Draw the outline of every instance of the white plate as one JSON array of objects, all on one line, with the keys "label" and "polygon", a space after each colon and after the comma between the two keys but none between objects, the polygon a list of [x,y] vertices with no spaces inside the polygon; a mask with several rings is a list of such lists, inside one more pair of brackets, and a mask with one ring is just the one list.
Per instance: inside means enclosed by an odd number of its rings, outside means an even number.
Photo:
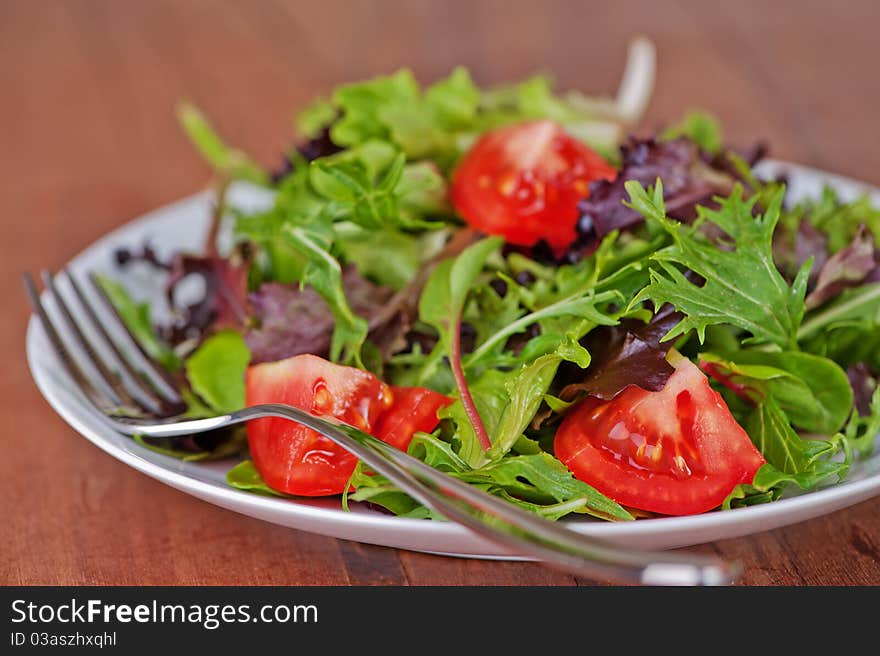
[{"label": "white plate", "polygon": [[[75,429],[106,452],[126,464],[177,489],[230,510],[289,527],[335,537],[405,549],[488,558],[511,558],[506,550],[477,537],[458,525],[446,522],[397,518],[365,508],[341,509],[338,499],[294,500],[270,498],[232,489],[225,482],[225,473],[232,463],[187,463],[151,451],[109,429],[103,419],[87,409],[67,376],[62,372],[40,325],[32,316],[27,335],[27,355],[35,381],[52,407]],[[579,532],[642,548],[671,548],[746,535],[802,521],[840,509],[880,494],[880,454],[854,467],[847,482],[766,505],[680,518],[662,518],[623,523],[572,520],[568,523]],[[75,271],[113,271],[113,250],[120,246],[137,246],[149,239],[161,255],[180,248],[200,249],[210,210],[210,196],[204,192],[155,211],[107,235],[71,261],[70,268]],[[845,199],[867,192],[880,204],[880,191],[867,185],[812,169],[772,161],[761,166],[763,176],[786,172],[792,197],[817,196],[823,183],[834,185]],[[234,188],[233,202],[242,206],[260,206],[267,202],[266,192],[247,187]],[[151,277],[126,274],[126,284],[143,294],[156,294],[149,288]]]}]

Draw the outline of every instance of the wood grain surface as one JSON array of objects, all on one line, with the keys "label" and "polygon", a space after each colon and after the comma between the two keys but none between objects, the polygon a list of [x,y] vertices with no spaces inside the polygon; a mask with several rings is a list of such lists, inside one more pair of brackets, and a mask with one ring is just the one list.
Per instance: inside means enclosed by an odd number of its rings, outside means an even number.
[{"label": "wood grain surface", "polygon": [[[745,145],[760,137],[772,143],[772,154],[880,184],[879,87],[876,52],[880,7],[876,0],[773,2],[703,2],[405,1],[225,2],[0,0],[0,183],[2,318],[0,322],[0,406],[2,413],[0,584],[317,584],[566,585],[593,584],[533,564],[453,559],[350,543],[270,525],[201,502],[135,472],[83,440],[51,411],[31,381],[23,353],[27,311],[20,272],[59,266],[105,232],[150,209],[196,191],[206,183],[208,174],[176,127],[172,107],[186,97],[207,110],[225,136],[270,165],[292,138],[292,110],[335,84],[408,66],[428,82],[465,63],[481,84],[512,80],[536,71],[552,71],[561,87],[596,92],[613,91],[623,64],[627,39],[636,33],[649,34],[659,49],[659,82],[645,125],[658,127],[694,105],[710,109],[723,120],[730,142]],[[879,499],[791,527],[697,548],[744,561],[743,584],[880,585],[880,503]]]}]

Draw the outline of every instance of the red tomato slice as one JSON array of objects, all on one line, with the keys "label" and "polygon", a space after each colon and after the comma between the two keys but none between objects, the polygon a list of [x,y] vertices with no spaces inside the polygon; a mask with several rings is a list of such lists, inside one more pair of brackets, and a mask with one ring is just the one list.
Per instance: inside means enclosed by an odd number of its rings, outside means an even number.
[{"label": "red tomato slice", "polygon": [[385,442],[405,451],[407,450],[415,432],[432,432],[439,422],[437,415],[438,410],[452,403],[452,399],[436,392],[425,388],[392,387],[394,402],[392,407],[383,414],[372,434]]},{"label": "red tomato slice", "polygon": [[[392,389],[372,374],[355,368],[337,365],[314,355],[299,355],[280,361],[250,366],[246,376],[246,402],[248,406],[264,403],[285,403],[319,415],[330,415],[369,433],[382,413],[393,404]],[[341,493],[355,468],[357,459],[343,448],[312,430],[279,418],[265,418],[248,422],[247,430],[250,452],[256,468],[269,486],[276,490],[296,495],[319,496]]]},{"label": "red tomato slice", "polygon": [[509,243],[531,247],[542,239],[547,241],[557,255],[561,256],[576,237],[577,203],[589,195],[589,182],[598,179],[614,179],[616,170],[586,145],[570,136],[555,122],[543,120],[509,126],[485,134],[467,154],[458,166],[453,177],[452,200],[457,210],[470,225],[484,233],[503,236]]},{"label": "red tomato slice", "polygon": [[[285,403],[319,415],[331,415],[401,449],[406,449],[415,431],[432,431],[438,423],[437,410],[452,400],[424,388],[391,388],[372,374],[352,367],[338,365],[313,355],[299,355],[284,360],[250,366],[246,376],[246,406],[267,403]],[[248,421],[247,432],[251,456],[258,471],[270,488],[290,494],[305,496],[322,496],[342,493],[357,464],[357,458],[335,443],[312,430],[276,417]]]},{"label": "red tomato slice", "polygon": [[676,369],[664,388],[656,393],[631,385],[609,402],[590,397],[578,405],[565,419],[557,432],[554,445],[556,455],[577,477],[623,505],[667,515],[684,515],[701,513],[718,507],[737,484],[750,483],[765,461],[746,433],[737,423],[719,394],[710,388],[708,380],[692,362],[677,354],[671,354],[670,361]]}]

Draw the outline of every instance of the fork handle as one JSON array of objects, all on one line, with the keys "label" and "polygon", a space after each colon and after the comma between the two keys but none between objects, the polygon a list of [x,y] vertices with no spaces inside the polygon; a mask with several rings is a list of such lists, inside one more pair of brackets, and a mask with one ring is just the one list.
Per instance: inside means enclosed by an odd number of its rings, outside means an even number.
[{"label": "fork handle", "polygon": [[310,428],[332,440],[356,456],[403,491],[444,517],[463,525],[479,535],[510,549],[511,553],[535,558],[564,571],[595,579],[651,585],[723,585],[732,582],[739,573],[739,566],[713,557],[636,550],[615,545],[576,532],[528,512],[444,473],[362,431],[337,421],[317,417],[295,407],[279,404],[263,404],[249,407],[233,413],[205,419],[143,423],[116,416],[110,420],[120,432],[156,437],[173,437],[222,428],[254,419],[272,417],[287,419]]}]

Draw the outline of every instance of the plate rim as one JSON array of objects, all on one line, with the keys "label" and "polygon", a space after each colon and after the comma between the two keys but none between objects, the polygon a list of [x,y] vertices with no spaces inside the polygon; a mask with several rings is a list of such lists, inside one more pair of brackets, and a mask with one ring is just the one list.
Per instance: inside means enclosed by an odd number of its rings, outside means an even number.
[{"label": "plate rim", "polygon": [[[176,489],[236,512],[274,523],[280,523],[266,516],[276,514],[294,516],[305,521],[319,521],[323,524],[372,531],[392,528],[416,535],[424,535],[427,541],[437,537],[473,539],[473,534],[467,529],[451,522],[396,517],[379,512],[351,512],[341,508],[320,507],[299,502],[295,499],[269,497],[197,479],[126,450],[83,422],[77,413],[86,412],[98,418],[81,399],[73,400],[75,394],[52,380],[48,370],[40,365],[36,350],[45,336],[36,316],[30,313],[26,334],[26,354],[31,375],[48,405],[74,430],[113,458],[146,475]],[[680,517],[661,517],[629,522],[606,522],[586,520],[559,520],[579,533],[610,538],[646,537],[698,529],[720,531],[749,520],[758,524],[773,520],[773,528],[808,520],[798,517],[798,512],[820,504],[834,507],[815,516],[825,515],[880,494],[880,471],[856,480],[845,481],[766,504]],[[67,261],[66,267],[89,256],[90,252],[102,250],[120,234],[139,224],[147,224],[175,208],[203,202],[212,195],[209,190],[204,190],[148,211],[104,234]],[[769,171],[796,170],[805,174],[820,177],[833,185],[840,183],[875,197],[880,189],[868,183],[818,169],[780,160],[768,160],[762,164]],[[776,520],[787,514],[795,518],[788,522]],[[467,553],[469,557],[488,557],[484,554]],[[749,536],[764,529],[746,531]],[[688,545],[699,543],[685,540]]]}]

